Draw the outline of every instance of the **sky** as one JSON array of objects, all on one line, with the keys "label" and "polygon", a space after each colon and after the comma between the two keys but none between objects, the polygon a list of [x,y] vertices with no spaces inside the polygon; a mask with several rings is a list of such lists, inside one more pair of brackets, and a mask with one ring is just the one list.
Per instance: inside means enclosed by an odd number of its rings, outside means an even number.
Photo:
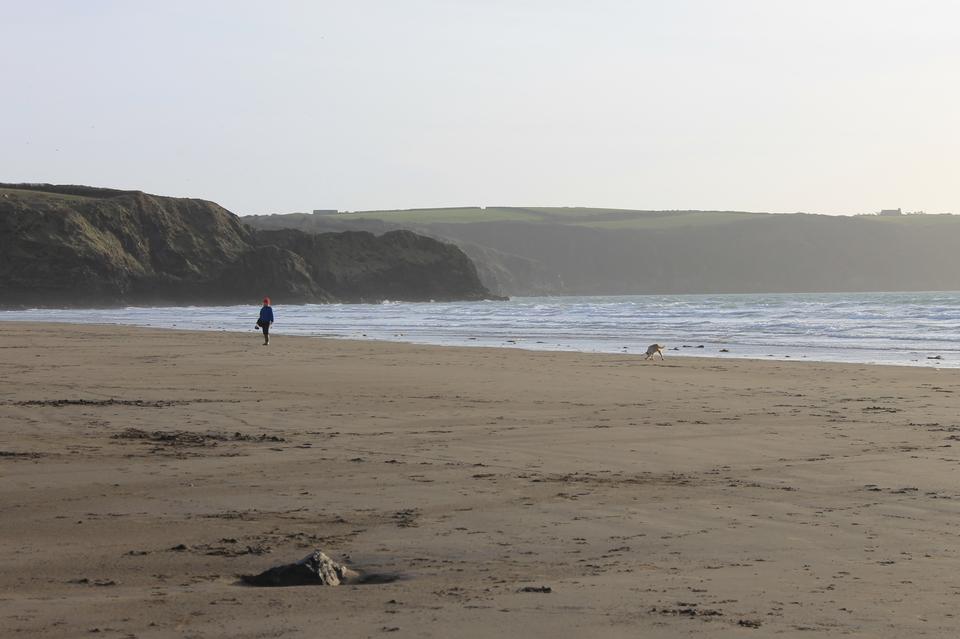
[{"label": "sky", "polygon": [[960,3],[953,0],[450,0],[210,1],[0,0],[0,181],[86,184],[213,200],[240,215],[331,209],[350,210],[452,206],[588,206],[664,210],[695,209],[856,214],[887,208],[960,213]]}]

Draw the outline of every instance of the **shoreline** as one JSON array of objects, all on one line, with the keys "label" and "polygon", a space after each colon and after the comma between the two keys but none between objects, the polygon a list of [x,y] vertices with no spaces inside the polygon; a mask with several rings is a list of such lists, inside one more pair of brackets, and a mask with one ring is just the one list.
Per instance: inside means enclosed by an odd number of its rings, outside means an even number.
[{"label": "shoreline", "polygon": [[[960,376],[932,367],[678,357],[650,363],[635,355],[467,348],[277,335],[268,348],[232,333],[67,324],[8,324],[0,334],[0,540],[0,630],[38,637],[77,636],[98,628],[106,636],[313,637],[320,622],[348,638],[394,631],[399,636],[671,637],[825,633],[954,636],[953,594],[960,553],[954,529],[960,495],[955,400]],[[407,577],[383,585],[262,589],[240,586],[235,577],[299,559],[315,548],[362,570]]]},{"label": "shoreline", "polygon": [[[665,353],[668,357],[722,361],[741,360],[775,362],[804,362],[847,365],[888,366],[940,370],[960,369],[960,360],[953,360],[939,353],[940,349],[933,349],[929,351],[908,351],[916,358],[909,361],[845,360],[836,355],[832,358],[802,353],[796,355],[784,354],[767,354],[763,356],[753,353],[742,355],[735,351],[729,352],[722,351],[712,354],[702,346],[668,344]],[[421,340],[397,339],[397,335],[360,336],[343,333],[312,334],[306,333],[287,333],[283,329],[291,330],[288,325],[272,331],[271,335],[285,337],[302,337],[353,341],[404,344],[415,346],[450,348],[499,348],[531,352],[642,356],[647,345],[634,347],[632,351],[626,348],[589,349],[556,345],[544,346],[532,345],[533,337],[510,339],[504,338],[498,343],[482,343],[479,337],[445,343],[436,337]],[[50,320],[42,319],[24,320],[3,318],[0,311],[0,326],[7,324],[31,325],[36,324],[88,326],[113,326],[154,330],[172,330],[186,332],[248,334],[252,329],[236,327],[219,326],[206,328],[193,326],[181,328],[175,324],[171,326],[117,321],[99,321],[74,322],[58,319]],[[241,308],[248,312],[248,307],[182,307],[194,310],[200,309]],[[817,347],[793,347],[815,352]],[[785,347],[771,346],[760,350],[777,350]],[[711,348],[723,346],[725,342],[711,343]],[[365,330],[373,332],[372,328],[355,329],[355,333]],[[703,348],[703,353],[686,354]],[[81,309],[94,312],[105,309]],[[241,325],[245,326],[249,323],[244,319]],[[755,348],[758,344],[745,344]],[[907,352],[895,351],[905,356]],[[933,352],[938,352],[935,356],[927,355]],[[144,311],[154,307],[143,307]],[[166,307],[158,310],[171,310]]]}]

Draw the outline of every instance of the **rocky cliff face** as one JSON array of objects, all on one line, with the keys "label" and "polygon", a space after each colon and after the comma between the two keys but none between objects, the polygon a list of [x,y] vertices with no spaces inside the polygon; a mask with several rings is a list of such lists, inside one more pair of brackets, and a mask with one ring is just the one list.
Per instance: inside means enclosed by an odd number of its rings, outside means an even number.
[{"label": "rocky cliff face", "polygon": [[400,300],[474,300],[492,297],[480,282],[472,262],[455,247],[407,232],[394,232],[378,236],[364,232],[313,235],[298,231],[256,232],[244,225],[240,219],[215,203],[201,200],[160,197],[137,192],[52,185],[0,185],[0,306],[216,303],[251,303],[268,294],[280,303]]},{"label": "rocky cliff face", "polygon": [[245,223],[256,229],[265,230],[295,229],[310,233],[322,233],[365,230],[376,233],[385,233],[398,230],[409,230],[421,235],[454,245],[464,252],[475,265],[482,284],[496,295],[514,295],[533,296],[558,294],[565,291],[560,275],[547,269],[537,260],[506,252],[457,238],[457,231],[446,236],[428,224],[398,224],[380,220],[354,220],[346,221],[332,215],[288,214],[282,215],[247,216],[243,219]]},{"label": "rocky cliff face", "polygon": [[480,299],[492,297],[481,284],[475,266],[458,247],[407,231],[391,231],[379,236],[364,231],[312,234],[288,229],[273,231],[255,231],[254,236],[257,245],[282,247],[302,257],[305,270],[320,288],[340,301],[365,302],[388,299],[395,300],[435,300]]}]

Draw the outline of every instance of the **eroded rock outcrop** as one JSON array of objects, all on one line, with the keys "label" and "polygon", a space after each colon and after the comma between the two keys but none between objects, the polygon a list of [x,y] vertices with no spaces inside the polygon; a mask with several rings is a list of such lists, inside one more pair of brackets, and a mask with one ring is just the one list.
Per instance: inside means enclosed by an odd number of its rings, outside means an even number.
[{"label": "eroded rock outcrop", "polygon": [[268,294],[278,303],[461,300],[476,300],[494,297],[481,283],[472,261],[457,247],[404,231],[376,235],[366,232],[312,234],[299,231],[259,232],[247,227],[238,217],[211,201],[156,196],[138,192],[75,186],[0,184],[0,306],[91,306],[133,304],[192,304],[253,303]]}]

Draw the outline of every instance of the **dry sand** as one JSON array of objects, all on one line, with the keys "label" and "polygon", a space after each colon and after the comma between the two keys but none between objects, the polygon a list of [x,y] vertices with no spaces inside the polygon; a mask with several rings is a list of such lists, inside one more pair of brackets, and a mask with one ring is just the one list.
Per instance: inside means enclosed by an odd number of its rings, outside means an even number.
[{"label": "dry sand", "polygon": [[[958,371],[873,366],[681,358],[646,363],[642,357],[445,348],[276,336],[266,349],[256,335],[3,323],[0,347],[0,637],[493,637],[863,636],[870,637],[956,636],[960,583],[957,516],[960,509]],[[237,576],[300,558],[315,547],[370,572],[401,573],[407,578],[390,584],[334,587],[254,588],[238,584]],[[552,592],[523,592],[544,585]]]}]

